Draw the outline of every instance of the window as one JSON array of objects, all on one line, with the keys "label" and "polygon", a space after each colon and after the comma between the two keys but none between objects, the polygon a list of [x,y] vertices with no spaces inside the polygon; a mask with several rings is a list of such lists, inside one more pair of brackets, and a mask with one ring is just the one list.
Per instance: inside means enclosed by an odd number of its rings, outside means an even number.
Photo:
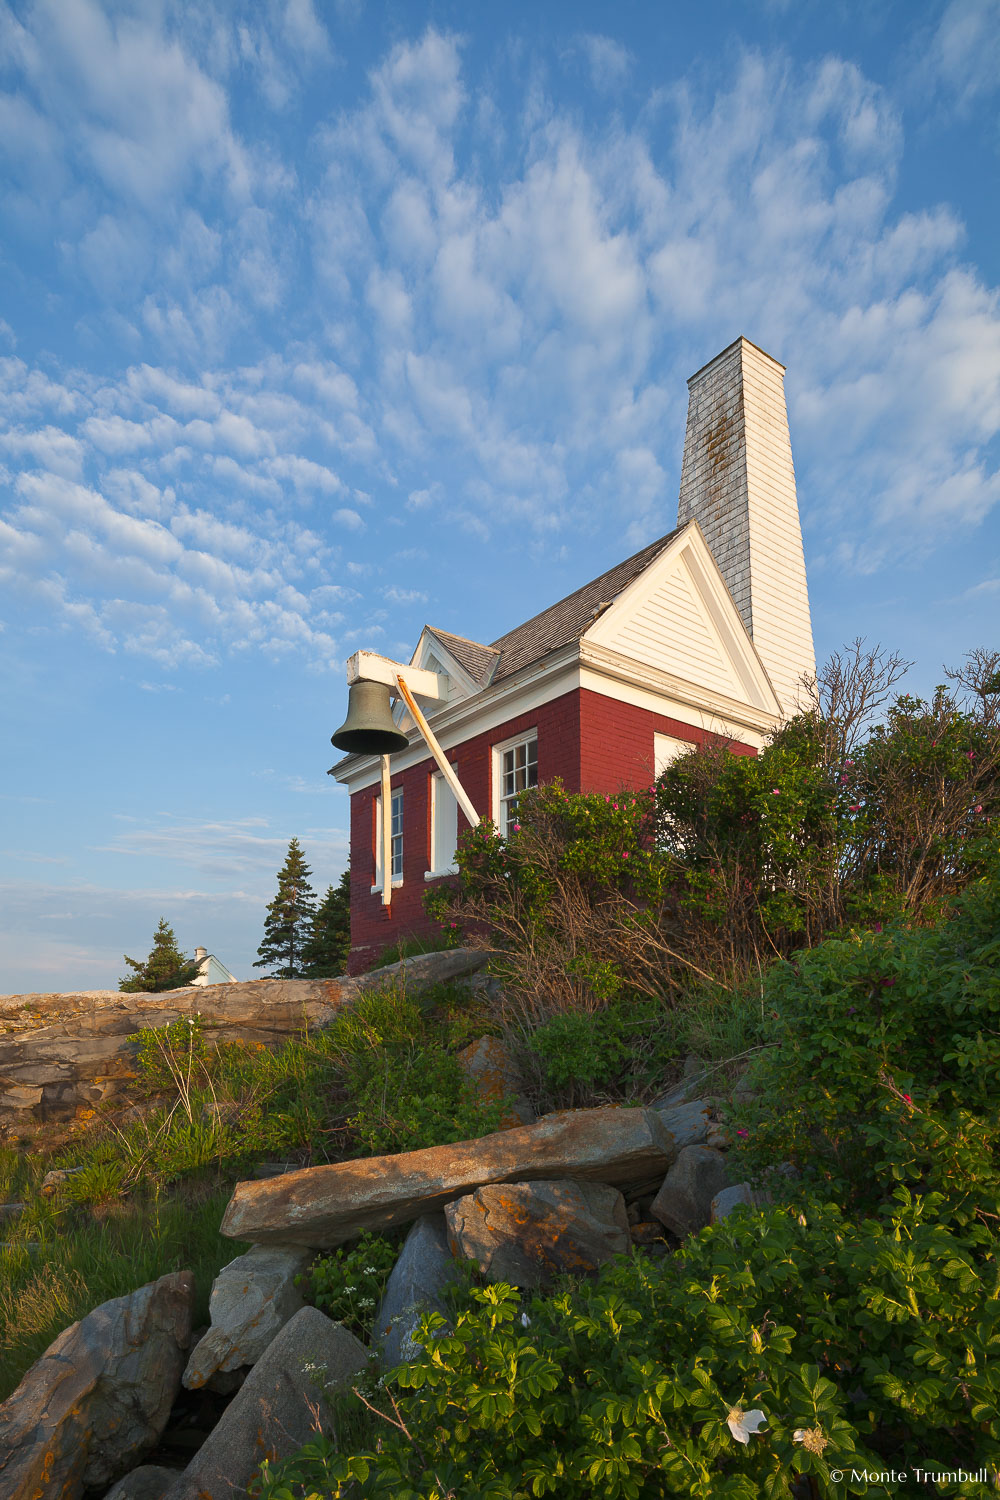
[{"label": "window", "polygon": [[672,761],[696,748],[693,743],[681,740],[664,734],[654,733],[654,773],[657,778]]},{"label": "window", "polygon": [[494,804],[497,812],[496,821],[500,834],[505,838],[516,819],[516,801],[521,792],[538,784],[537,749],[537,733],[532,731],[526,735],[494,747]]},{"label": "window", "polygon": [[426,876],[451,872],[456,869],[455,856],[458,834],[458,807],[455,795],[439,771],[430,778],[431,817],[430,866]]},{"label": "window", "polygon": [[[393,884],[402,884],[403,872],[403,788],[391,792],[391,876]],[[377,797],[375,804],[376,809],[375,830],[375,882],[372,892],[382,890],[382,812],[381,797]]]}]

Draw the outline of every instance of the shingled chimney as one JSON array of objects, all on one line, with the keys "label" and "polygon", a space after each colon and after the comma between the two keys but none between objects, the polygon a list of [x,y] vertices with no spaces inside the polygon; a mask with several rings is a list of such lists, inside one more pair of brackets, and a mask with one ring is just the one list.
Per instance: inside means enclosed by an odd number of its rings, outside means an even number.
[{"label": "shingled chimney", "polygon": [[798,507],[783,384],[784,366],[742,336],[690,378],[688,412],[680,491],[678,525],[697,519],[787,716],[794,713],[801,699],[801,675],[816,670]]}]

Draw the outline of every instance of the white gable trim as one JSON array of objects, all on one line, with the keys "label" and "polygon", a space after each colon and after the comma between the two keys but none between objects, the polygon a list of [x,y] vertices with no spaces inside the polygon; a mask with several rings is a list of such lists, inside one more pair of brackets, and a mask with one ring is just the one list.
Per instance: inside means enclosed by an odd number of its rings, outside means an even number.
[{"label": "white gable trim", "polygon": [[431,657],[436,658],[441,664],[451,681],[450,703],[477,694],[480,690],[479,685],[440,639],[425,625],[411,660],[411,666],[423,667]]},{"label": "white gable trim", "polygon": [[[766,735],[780,724],[780,714],[768,712],[720,694],[711,693],[584,640],[568,646],[473,698],[442,709],[429,720],[443,749],[449,753],[468,740],[580,687],[614,700],[630,703],[659,715],[759,747]],[[380,782],[380,760],[372,756],[348,757],[336,777],[352,794]],[[424,762],[433,764],[427,745],[419,737],[410,746],[392,757],[393,774]]]},{"label": "white gable trim", "polygon": [[[644,667],[703,699],[706,695],[725,699],[735,706],[740,700],[761,712],[781,718],[781,708],[767,674],[697,522],[690,522],[620,594],[584,634],[582,645],[611,650],[616,657]],[[690,635],[685,639],[683,616],[678,627],[676,616],[656,621],[657,600],[673,578],[683,589],[685,599],[692,600],[696,614],[690,621]],[[660,642],[649,637],[649,645],[634,652],[625,649],[621,640],[644,608],[660,629]],[[697,680],[697,651],[711,649],[717,662],[716,682],[709,688]]]}]

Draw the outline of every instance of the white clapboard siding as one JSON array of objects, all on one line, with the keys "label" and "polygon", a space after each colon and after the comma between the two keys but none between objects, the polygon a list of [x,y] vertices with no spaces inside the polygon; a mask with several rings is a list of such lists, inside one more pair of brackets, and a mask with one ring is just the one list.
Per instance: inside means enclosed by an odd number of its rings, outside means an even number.
[{"label": "white clapboard siding", "polygon": [[678,523],[695,519],[699,523],[786,714],[793,714],[800,698],[802,674],[816,670],[803,549],[784,390],[784,367],[767,354],[742,337],[691,378]]}]

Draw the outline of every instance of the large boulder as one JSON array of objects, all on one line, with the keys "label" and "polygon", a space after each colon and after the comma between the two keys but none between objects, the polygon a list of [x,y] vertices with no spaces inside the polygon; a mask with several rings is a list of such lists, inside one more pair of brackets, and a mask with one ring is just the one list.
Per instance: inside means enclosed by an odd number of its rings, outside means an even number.
[{"label": "large boulder", "polygon": [[490,1102],[499,1102],[506,1098],[511,1101],[502,1123],[505,1127],[531,1123],[536,1119],[536,1112],[522,1094],[523,1084],[511,1054],[503,1042],[495,1036],[482,1036],[457,1053],[458,1062],[483,1099]]},{"label": "large boulder", "polygon": [[491,1282],[505,1282],[524,1287],[545,1287],[560,1273],[589,1273],[617,1254],[627,1253],[631,1245],[627,1212],[622,1194],[613,1187],[593,1182],[561,1180],[486,1186],[446,1206],[445,1213],[452,1253],[476,1260],[481,1273]]},{"label": "large boulder", "polygon": [[684,1148],[671,1168],[650,1207],[650,1213],[680,1238],[697,1231],[709,1224],[713,1199],[728,1185],[729,1181],[725,1156],[719,1150],[703,1145],[691,1145]]},{"label": "large boulder", "polygon": [[110,1300],[64,1331],[28,1372],[14,1393],[0,1407],[0,1492],[6,1500],[37,1500],[40,1496],[74,1500],[87,1488],[104,1486],[122,1475],[156,1443],[166,1424],[179,1385],[191,1327],[193,1280],[190,1272],[170,1273],[126,1296]]},{"label": "large boulder", "polygon": [[342,1162],[300,1170],[269,1180],[239,1182],[224,1215],[221,1232],[233,1238],[257,1243],[282,1242],[306,1245],[316,1249],[331,1248],[357,1235],[361,1230],[403,1224],[491,1183],[570,1178],[620,1185],[663,1174],[677,1155],[672,1139],[656,1113],[640,1108],[602,1108],[552,1113],[530,1125],[509,1129],[477,1139],[404,1153]]},{"label": "large boulder", "polygon": [[178,1476],[177,1470],[155,1465],[143,1465],[126,1475],[114,1485],[105,1495],[104,1500],[164,1500],[177,1480]]},{"label": "large boulder", "polygon": [[749,1183],[744,1182],[722,1189],[711,1201],[709,1222],[714,1225],[729,1217],[737,1207],[744,1206],[759,1209],[767,1208],[773,1201],[770,1192],[754,1190]]},{"label": "large boulder", "polygon": [[190,1389],[199,1389],[217,1377],[254,1364],[291,1317],[303,1307],[305,1301],[295,1282],[308,1266],[310,1252],[299,1247],[257,1246],[224,1266],[212,1286],[209,1309],[211,1327],[194,1348],[183,1375],[183,1384]]},{"label": "large boulder", "polygon": [[704,1099],[697,1099],[690,1102],[677,1104],[667,1108],[652,1106],[670,1135],[676,1155],[688,1146],[705,1143],[711,1127],[712,1105]]},{"label": "large boulder", "polygon": [[366,1367],[367,1353],[363,1345],[339,1323],[335,1323],[317,1309],[306,1306],[289,1321],[260,1358],[214,1428],[187,1468],[167,1493],[167,1500],[239,1500],[247,1495],[249,1483],[265,1459],[278,1460],[296,1451],[314,1436],[318,1425],[329,1416],[325,1394],[355,1377]]},{"label": "large boulder", "polygon": [[389,1278],[373,1324],[374,1339],[379,1344],[383,1362],[387,1368],[415,1358],[421,1347],[413,1338],[423,1312],[436,1311],[447,1317],[447,1308],[443,1295],[448,1285],[458,1278],[458,1270],[450,1249],[444,1215],[439,1212],[420,1216],[412,1226]]}]

